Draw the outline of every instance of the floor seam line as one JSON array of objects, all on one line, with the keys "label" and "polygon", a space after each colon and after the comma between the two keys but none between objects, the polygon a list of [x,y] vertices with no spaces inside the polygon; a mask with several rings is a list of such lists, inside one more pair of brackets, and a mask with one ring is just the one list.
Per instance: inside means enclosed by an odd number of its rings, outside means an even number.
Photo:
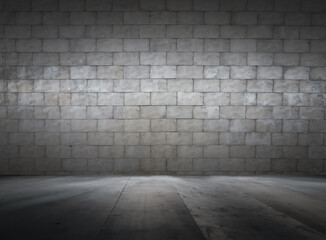
[{"label": "floor seam line", "polygon": [[104,229],[106,224],[110,222],[109,221],[112,215],[112,213],[121,197],[121,196],[125,189],[129,181],[130,177],[130,175],[127,179],[127,180],[118,197],[114,205],[110,211],[106,219],[101,228],[99,233],[98,234],[96,238],[96,240],[100,239],[102,233]]}]

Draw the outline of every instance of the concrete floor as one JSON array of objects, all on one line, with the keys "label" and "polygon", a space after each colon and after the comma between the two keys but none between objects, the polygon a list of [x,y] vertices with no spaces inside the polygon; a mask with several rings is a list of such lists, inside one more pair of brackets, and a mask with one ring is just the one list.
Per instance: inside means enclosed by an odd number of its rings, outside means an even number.
[{"label": "concrete floor", "polygon": [[211,239],[275,239],[279,240],[326,239],[326,178],[298,177],[227,177],[223,176],[201,177],[181,177],[161,176],[129,177],[125,176],[113,177],[101,176],[87,177],[68,176],[70,177],[0,177],[0,240],[27,239],[88,239],[184,239],[188,240]]}]

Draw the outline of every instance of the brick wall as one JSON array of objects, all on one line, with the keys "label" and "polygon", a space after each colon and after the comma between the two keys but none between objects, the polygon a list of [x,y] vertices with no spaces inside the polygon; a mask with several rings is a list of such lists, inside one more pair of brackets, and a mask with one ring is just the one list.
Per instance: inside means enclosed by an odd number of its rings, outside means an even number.
[{"label": "brick wall", "polygon": [[287,172],[318,173],[326,171],[326,122],[325,117],[326,93],[326,1],[319,0],[1,0],[0,5],[0,61],[1,65],[0,98],[0,174],[28,174],[134,172],[197,174],[222,173],[280,173]]}]

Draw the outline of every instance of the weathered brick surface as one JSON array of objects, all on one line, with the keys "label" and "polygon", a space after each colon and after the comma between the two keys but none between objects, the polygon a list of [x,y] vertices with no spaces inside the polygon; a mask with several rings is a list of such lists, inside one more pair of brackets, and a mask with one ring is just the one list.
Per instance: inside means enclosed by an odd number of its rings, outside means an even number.
[{"label": "weathered brick surface", "polygon": [[326,32],[325,1],[317,0],[116,0],[109,1],[67,0],[0,1],[0,154],[0,174],[93,173],[123,172],[186,173],[276,173],[287,172],[320,173],[326,170]]}]

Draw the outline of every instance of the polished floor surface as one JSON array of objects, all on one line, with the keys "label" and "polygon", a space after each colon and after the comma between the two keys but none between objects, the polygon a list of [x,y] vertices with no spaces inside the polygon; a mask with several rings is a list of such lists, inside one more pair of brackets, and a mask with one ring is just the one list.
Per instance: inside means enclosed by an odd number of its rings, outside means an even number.
[{"label": "polished floor surface", "polygon": [[65,177],[0,177],[0,240],[33,239],[70,239],[86,240],[97,239],[176,239],[189,240],[212,239],[216,240],[235,239],[253,240],[258,239],[296,240],[307,239],[326,239],[326,177],[296,177],[292,176],[270,177],[235,177],[219,176],[197,177],[147,176],[69,176]]}]

